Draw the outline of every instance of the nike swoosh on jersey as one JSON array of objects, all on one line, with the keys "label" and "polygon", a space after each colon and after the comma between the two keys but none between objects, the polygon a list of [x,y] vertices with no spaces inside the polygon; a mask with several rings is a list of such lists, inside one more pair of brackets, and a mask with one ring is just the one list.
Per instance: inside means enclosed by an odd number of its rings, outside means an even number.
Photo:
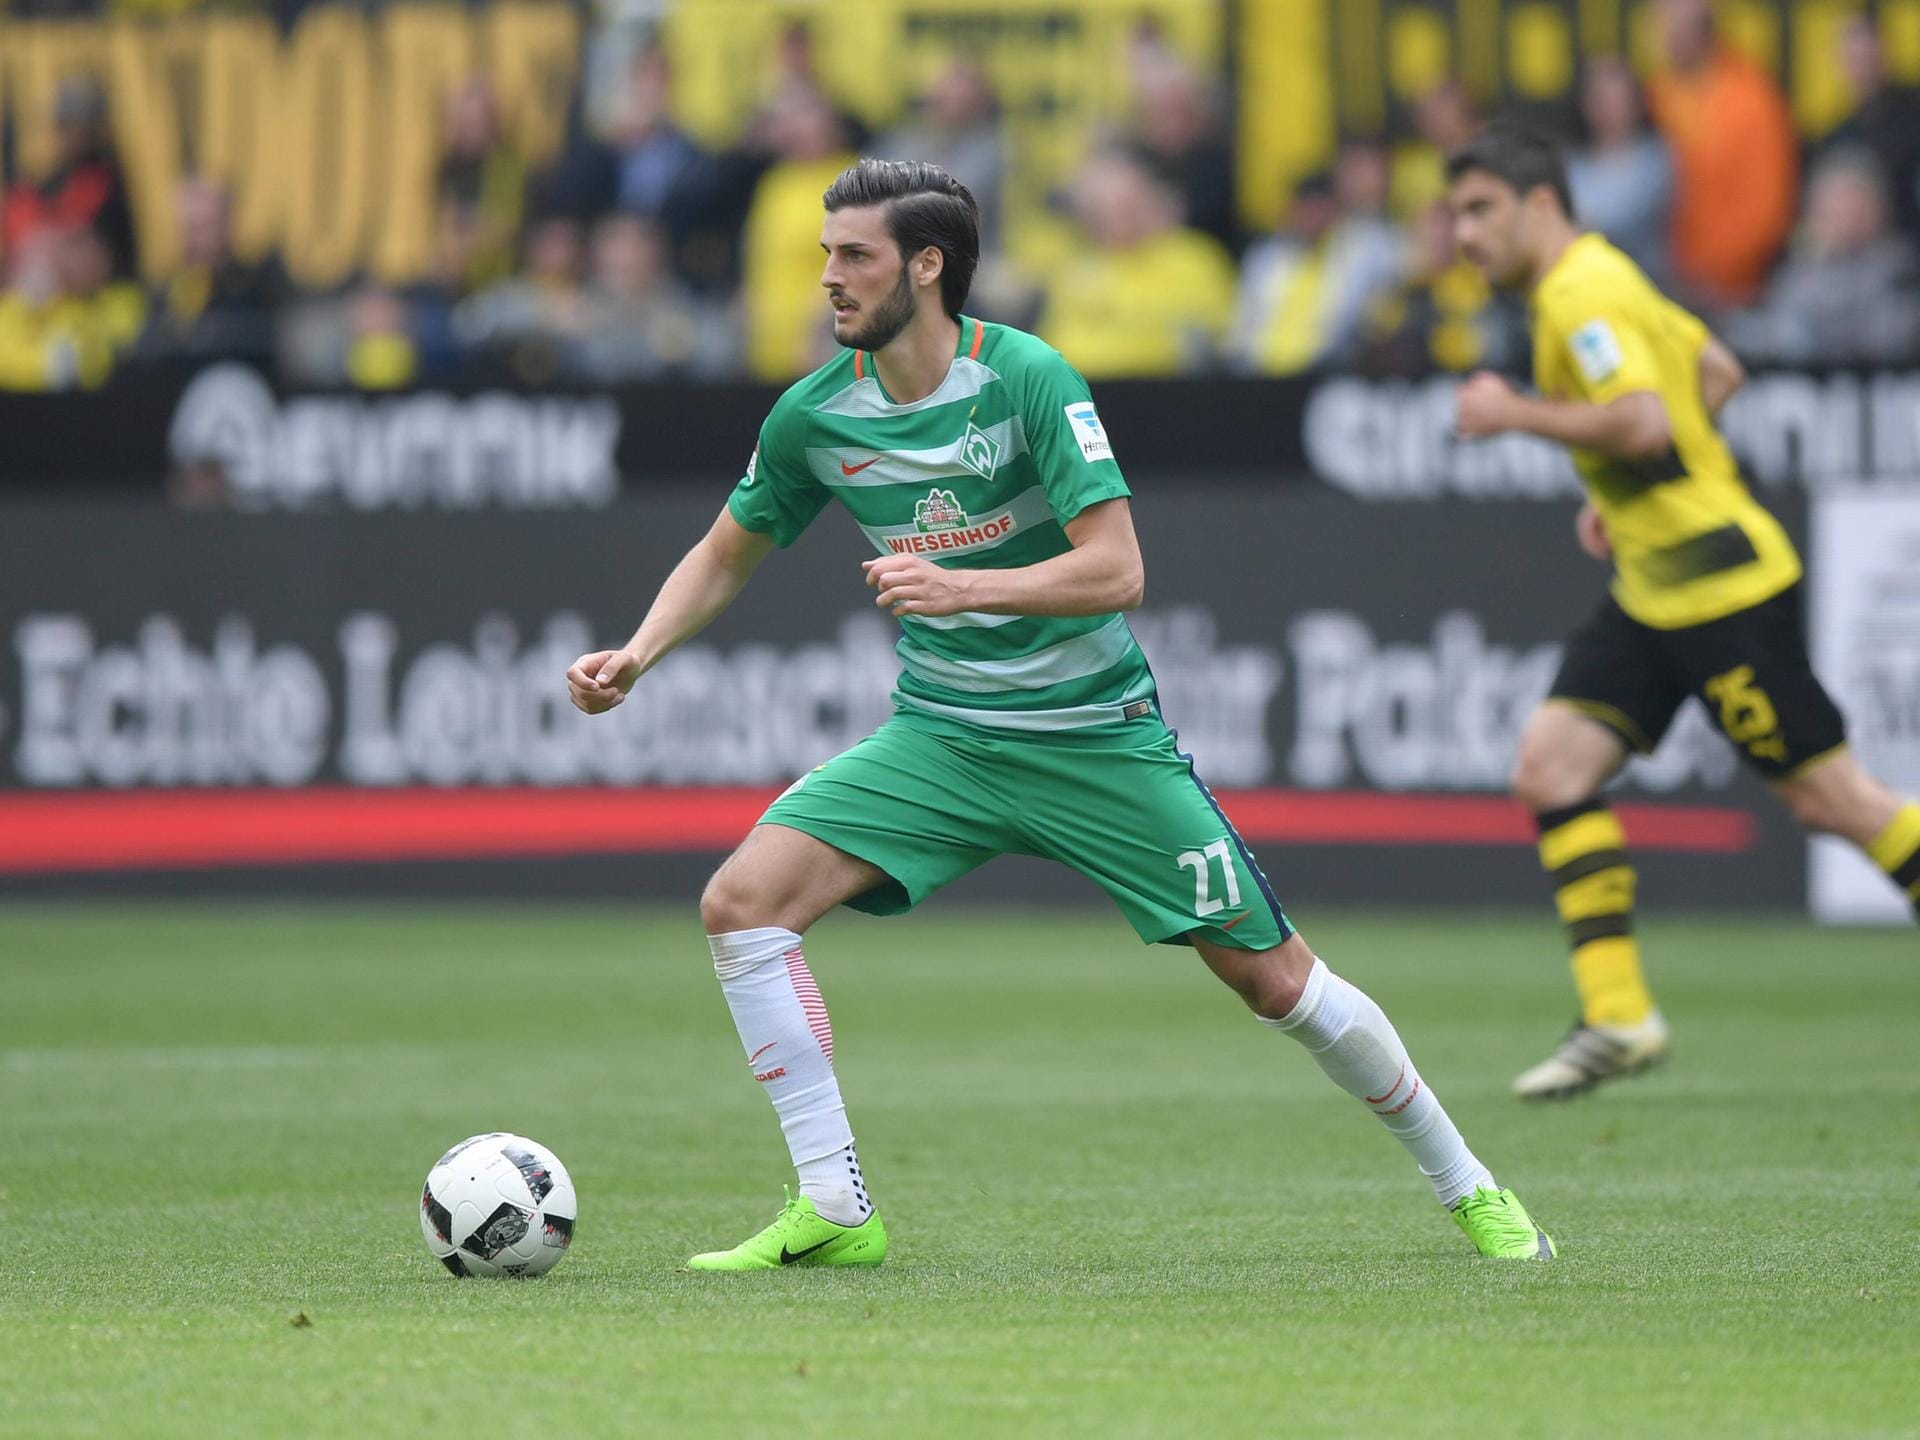
[{"label": "nike swoosh on jersey", "polygon": [[798,1252],[789,1251],[783,1244],[780,1256],[780,1262],[783,1266],[797,1261],[831,1243],[835,1237],[830,1238]]},{"label": "nike swoosh on jersey", "polygon": [[840,467],[843,475],[849,477],[859,473],[877,462],[880,457],[876,456],[860,464],[850,466],[841,460]]}]

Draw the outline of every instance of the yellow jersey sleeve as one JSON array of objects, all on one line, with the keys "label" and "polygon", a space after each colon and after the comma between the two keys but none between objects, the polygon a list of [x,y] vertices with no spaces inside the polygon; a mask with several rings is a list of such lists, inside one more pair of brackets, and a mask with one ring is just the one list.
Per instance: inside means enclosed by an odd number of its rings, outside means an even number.
[{"label": "yellow jersey sleeve", "polygon": [[1601,296],[1586,296],[1568,286],[1539,298],[1539,336],[1556,350],[1552,369],[1567,391],[1563,397],[1603,405],[1628,394],[1662,390],[1662,377],[1652,344],[1639,322],[1626,308]]}]

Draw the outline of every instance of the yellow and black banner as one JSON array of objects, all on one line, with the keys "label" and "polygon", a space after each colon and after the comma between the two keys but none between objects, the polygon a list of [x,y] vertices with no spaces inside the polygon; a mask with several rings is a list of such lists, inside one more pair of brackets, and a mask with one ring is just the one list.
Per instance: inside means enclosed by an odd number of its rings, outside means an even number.
[{"label": "yellow and black banner", "polygon": [[[1652,0],[679,0],[659,6],[679,122],[704,146],[731,144],[784,77],[783,50],[802,36],[812,72],[835,103],[878,130],[900,121],[917,93],[957,54],[977,61],[993,81],[1007,133],[1004,208],[1016,252],[1102,129],[1123,127],[1133,105],[1131,56],[1145,36],[1220,82],[1232,97],[1242,214],[1254,226],[1273,223],[1298,177],[1327,162],[1342,135],[1404,136],[1411,106],[1443,80],[1456,77],[1482,106],[1556,109],[1570,116],[1582,59],[1621,52],[1650,69],[1657,51]],[[53,102],[63,76],[89,73],[104,87],[136,217],[143,270],[165,274],[176,252],[174,189],[185,174],[210,174],[232,190],[238,245],[248,257],[278,250],[295,282],[323,288],[362,273],[397,282],[420,275],[430,256],[440,108],[447,93],[474,73],[489,79],[519,158],[532,169],[560,151],[585,73],[588,13],[577,0],[481,0],[477,3],[298,3],[206,6],[193,0],[121,0],[75,19],[15,14],[0,0],[0,118],[9,137],[7,177],[42,175],[53,160]],[[1730,38],[1779,74],[1805,132],[1817,137],[1844,115],[1852,100],[1837,60],[1839,28],[1856,13],[1874,17],[1896,80],[1920,81],[1920,0],[1721,0],[1718,9]]]},{"label": "yellow and black banner", "polygon": [[430,256],[442,100],[472,74],[486,76],[512,143],[530,165],[552,157],[562,145],[583,54],[581,13],[569,0],[499,0],[470,8],[446,4],[316,4],[297,9],[285,29],[267,14],[240,8],[143,17],[116,12],[91,19],[0,19],[0,107],[13,141],[8,175],[40,176],[54,163],[53,105],[62,78],[89,74],[103,89],[136,220],[142,269],[151,276],[167,273],[177,253],[174,194],[182,177],[198,173],[218,179],[232,191],[236,246],[249,258],[276,250],[296,283],[325,288],[364,271],[395,282],[418,276]]}]

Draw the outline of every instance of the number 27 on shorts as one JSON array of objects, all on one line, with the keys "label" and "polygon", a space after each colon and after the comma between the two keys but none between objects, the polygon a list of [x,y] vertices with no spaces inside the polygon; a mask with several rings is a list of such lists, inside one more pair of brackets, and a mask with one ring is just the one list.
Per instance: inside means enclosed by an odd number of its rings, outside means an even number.
[{"label": "number 27 on shorts", "polygon": [[[1230,841],[1224,837],[1202,849],[1184,852],[1175,859],[1178,866],[1191,868],[1195,875],[1196,893],[1195,914],[1202,919],[1242,902]],[[1211,860],[1217,858],[1224,879],[1225,899],[1215,898],[1211,892]]]}]

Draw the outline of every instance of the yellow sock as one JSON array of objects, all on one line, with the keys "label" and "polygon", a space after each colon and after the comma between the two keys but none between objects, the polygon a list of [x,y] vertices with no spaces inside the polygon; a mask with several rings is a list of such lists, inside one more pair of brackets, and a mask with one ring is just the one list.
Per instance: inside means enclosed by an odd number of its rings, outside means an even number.
[{"label": "yellow sock", "polygon": [[1572,948],[1572,966],[1585,1024],[1626,1026],[1640,1023],[1655,1009],[1643,975],[1632,923],[1637,875],[1627,858],[1623,829],[1603,801],[1597,799],[1539,816],[1541,860],[1555,883],[1557,909]]},{"label": "yellow sock", "polygon": [[1645,1020],[1654,1007],[1642,973],[1637,942],[1630,936],[1593,941],[1574,951],[1572,966],[1584,1020],[1590,1024],[1631,1026]]},{"label": "yellow sock", "polygon": [[1920,913],[1920,802],[1907,802],[1868,848],[1871,858],[1903,891]]}]

